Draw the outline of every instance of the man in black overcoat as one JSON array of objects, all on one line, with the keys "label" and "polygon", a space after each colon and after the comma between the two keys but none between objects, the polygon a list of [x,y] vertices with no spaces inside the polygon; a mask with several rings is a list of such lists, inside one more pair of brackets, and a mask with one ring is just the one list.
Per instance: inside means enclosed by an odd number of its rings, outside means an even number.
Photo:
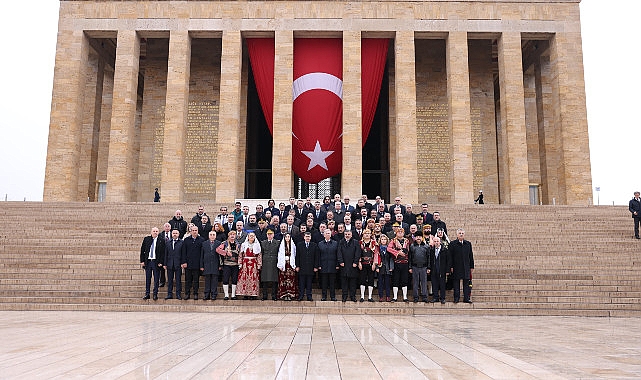
[{"label": "man in black overcoat", "polygon": [[216,300],[217,296],[218,283],[219,273],[222,268],[222,264],[220,256],[216,251],[216,248],[222,243],[216,239],[217,236],[216,231],[211,230],[208,234],[209,240],[202,242],[201,246],[200,269],[205,279],[205,287],[204,300]]},{"label": "man in black overcoat", "polygon": [[470,296],[471,295],[470,282],[471,276],[474,269],[474,263],[472,247],[471,243],[464,239],[465,232],[461,227],[457,231],[457,240],[453,241],[449,244],[449,248],[452,265],[450,270],[453,276],[454,303],[458,303],[460,298],[460,280],[463,280],[463,288],[464,298],[463,302],[468,303],[472,303]]},{"label": "man in black overcoat", "polygon": [[185,269],[185,300],[190,300],[190,292],[193,286],[194,294],[194,300],[198,300],[199,282],[200,270],[201,266],[200,263],[202,243],[205,239],[198,235],[198,227],[192,226],[190,231],[191,236],[185,238],[183,244],[183,248],[185,252],[186,260],[187,265]]},{"label": "man in black overcoat", "polygon": [[335,281],[338,263],[337,260],[338,242],[332,239],[332,232],[328,229],[324,229],[323,234],[324,239],[317,243],[319,248],[320,266],[319,270],[320,274],[320,283],[322,291],[322,301],[327,301],[327,292],[329,288],[330,299],[336,302],[335,287]]},{"label": "man in black overcoat", "polygon": [[268,289],[271,285],[272,291],[272,300],[277,300],[278,286],[278,279],[279,271],[277,267],[280,242],[281,241],[274,238],[274,230],[266,230],[267,238],[261,242],[262,266],[260,275],[261,283],[261,287],[263,291],[262,299],[266,301],[268,293]]},{"label": "man in black overcoat", "polygon": [[337,258],[341,271],[342,302],[346,302],[348,294],[351,301],[356,302],[356,287],[359,274],[358,264],[361,254],[360,244],[356,240],[352,238],[352,231],[344,231],[344,239],[341,239],[338,243]]}]

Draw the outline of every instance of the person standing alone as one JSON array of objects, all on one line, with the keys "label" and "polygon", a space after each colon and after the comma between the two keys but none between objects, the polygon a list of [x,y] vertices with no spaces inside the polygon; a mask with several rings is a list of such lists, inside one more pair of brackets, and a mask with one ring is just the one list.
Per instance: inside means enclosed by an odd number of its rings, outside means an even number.
[{"label": "person standing alone", "polygon": [[632,213],[632,217],[634,221],[634,231],[636,239],[640,239],[639,231],[639,227],[641,223],[641,204],[640,191],[636,191],[634,194],[634,198],[630,200],[629,205],[629,211]]}]

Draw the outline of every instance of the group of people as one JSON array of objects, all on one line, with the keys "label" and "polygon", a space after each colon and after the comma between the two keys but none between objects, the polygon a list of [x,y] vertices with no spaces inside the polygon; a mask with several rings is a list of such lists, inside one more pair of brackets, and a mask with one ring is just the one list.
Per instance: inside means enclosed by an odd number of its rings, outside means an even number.
[{"label": "group of people", "polygon": [[[342,198],[337,193],[332,200],[326,196],[323,202],[290,198],[288,205],[281,203],[276,207],[274,200],[269,200],[266,208],[258,204],[254,213],[237,201],[231,213],[224,205],[216,217],[210,218],[201,205],[189,224],[177,209],[173,218],[164,224],[162,233],[156,226],[143,240],[140,252],[140,264],[146,274],[145,299],[158,299],[159,288],[167,285],[167,299],[199,299],[199,277],[204,276],[204,300],[218,299],[218,285],[221,280],[224,300],[234,300],[241,296],[246,299],[299,300],[312,301],[312,283],[317,275],[323,301],[337,301],[335,282],[340,279],[341,300],[358,302],[356,291],[360,286],[360,302],[374,302],[374,287],[378,287],[378,301],[383,302],[409,301],[408,290],[411,278],[413,302],[445,302],[446,278],[452,280],[454,302],[459,303],[461,283],[463,288],[463,302],[471,303],[471,281],[474,263],[471,243],[465,239],[465,231],[459,228],[453,241],[448,238],[446,225],[438,212],[430,213],[424,202],[419,213],[413,213],[411,204],[403,205],[399,196],[389,206],[379,197],[371,204],[364,195],[352,206],[348,196]],[[185,275],[184,292],[182,286],[182,271]]]}]

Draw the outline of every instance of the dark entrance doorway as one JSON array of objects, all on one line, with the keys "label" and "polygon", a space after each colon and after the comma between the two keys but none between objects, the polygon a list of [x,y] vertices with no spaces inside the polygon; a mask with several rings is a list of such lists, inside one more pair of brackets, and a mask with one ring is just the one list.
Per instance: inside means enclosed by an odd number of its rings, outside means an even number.
[{"label": "dark entrance doorway", "polygon": [[245,198],[255,199],[258,198],[271,198],[272,170],[272,154],[273,138],[269,131],[260,103],[252,71],[249,64],[247,100],[247,116],[245,169]]},{"label": "dark entrance doorway", "polygon": [[383,76],[380,94],[375,115],[369,135],[363,149],[362,171],[363,181],[362,185],[363,193],[367,195],[369,199],[374,199],[378,194],[384,199],[390,199],[389,195],[389,59]]}]

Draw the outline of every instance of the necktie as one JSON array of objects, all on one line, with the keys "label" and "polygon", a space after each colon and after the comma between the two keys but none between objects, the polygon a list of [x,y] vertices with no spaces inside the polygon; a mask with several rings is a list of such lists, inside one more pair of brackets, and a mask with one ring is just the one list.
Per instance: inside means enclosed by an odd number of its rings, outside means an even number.
[{"label": "necktie", "polygon": [[170,237],[168,232],[166,232],[165,235],[165,239],[166,243],[168,241]]},{"label": "necktie", "polygon": [[172,251],[173,249],[174,251],[175,247],[176,240],[173,240],[172,243]]},{"label": "necktie", "polygon": [[309,244],[307,242],[306,244],[306,248],[308,249],[309,248]]},{"label": "necktie", "polygon": [[156,239],[152,239],[152,243],[149,255],[149,260],[154,260],[155,258],[155,245]]}]

